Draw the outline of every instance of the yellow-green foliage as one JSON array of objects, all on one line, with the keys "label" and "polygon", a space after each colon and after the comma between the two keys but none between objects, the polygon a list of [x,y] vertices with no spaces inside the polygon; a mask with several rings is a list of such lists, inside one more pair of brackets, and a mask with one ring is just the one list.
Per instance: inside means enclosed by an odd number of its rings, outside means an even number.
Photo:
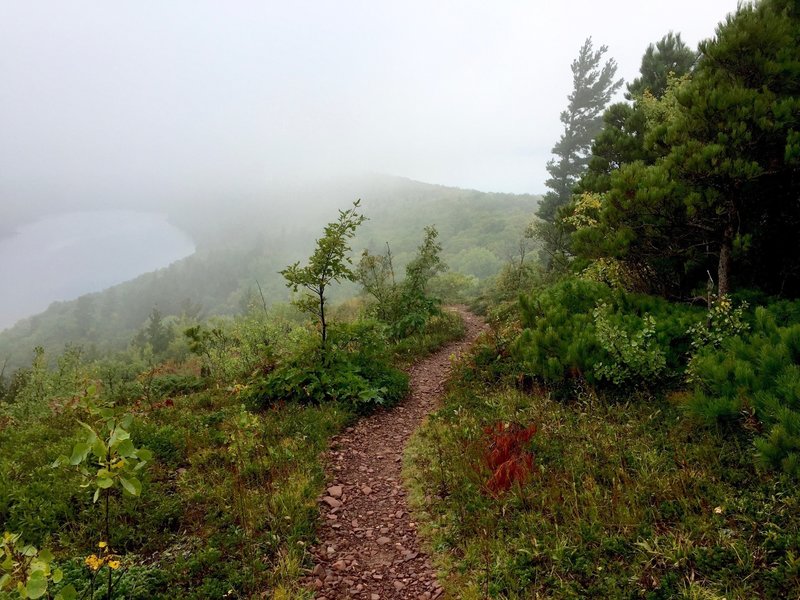
[{"label": "yellow-green foliage", "polygon": [[[0,598],[38,599],[47,596],[49,599],[48,588],[53,584],[58,584],[63,580],[64,574],[62,570],[51,566],[54,558],[52,553],[47,550],[39,550],[33,546],[25,545],[21,540],[21,535],[4,532],[0,541]],[[74,587],[68,585],[63,587],[61,591],[54,596],[54,600],[74,600],[77,596]]]}]

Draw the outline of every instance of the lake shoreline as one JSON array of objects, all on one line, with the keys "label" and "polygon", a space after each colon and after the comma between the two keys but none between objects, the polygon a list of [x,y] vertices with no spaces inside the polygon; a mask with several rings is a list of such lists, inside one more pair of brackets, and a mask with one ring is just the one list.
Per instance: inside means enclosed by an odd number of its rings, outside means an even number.
[{"label": "lake shoreline", "polygon": [[118,210],[90,210],[51,214],[11,228],[6,226],[0,230],[0,277],[6,285],[6,292],[0,299],[0,329],[7,329],[23,319],[39,314],[54,302],[73,300],[89,293],[94,293],[165,267],[196,252],[198,246],[187,232],[174,224],[166,212]]}]

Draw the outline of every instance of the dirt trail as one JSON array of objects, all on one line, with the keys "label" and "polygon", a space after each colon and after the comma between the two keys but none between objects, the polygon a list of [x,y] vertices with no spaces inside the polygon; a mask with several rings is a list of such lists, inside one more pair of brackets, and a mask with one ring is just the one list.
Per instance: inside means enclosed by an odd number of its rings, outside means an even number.
[{"label": "dirt trail", "polygon": [[320,545],[312,549],[316,564],[307,581],[308,587],[316,591],[316,600],[334,600],[348,598],[383,600],[393,598],[434,599],[442,593],[428,558],[419,545],[415,524],[409,513],[401,476],[403,451],[409,439],[426,415],[437,406],[450,370],[450,356],[467,349],[485,326],[481,319],[458,307],[466,325],[466,334],[463,340],[451,343],[414,365],[409,371],[411,392],[408,398],[398,406],[363,419],[334,439],[327,456],[329,489],[320,501],[322,516],[319,533]]}]

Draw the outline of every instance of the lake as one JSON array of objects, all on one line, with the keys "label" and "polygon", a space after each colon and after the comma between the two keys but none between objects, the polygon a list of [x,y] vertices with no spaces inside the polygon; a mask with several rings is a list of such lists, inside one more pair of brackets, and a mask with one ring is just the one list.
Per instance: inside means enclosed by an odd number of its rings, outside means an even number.
[{"label": "lake", "polygon": [[53,301],[74,299],[86,293],[99,291],[137,276],[166,266],[193,253],[195,249],[194,243],[186,233],[169,223],[166,214],[121,210],[73,212],[48,216],[18,228],[15,235],[0,240],[0,330],[10,326],[20,319],[44,311]]}]

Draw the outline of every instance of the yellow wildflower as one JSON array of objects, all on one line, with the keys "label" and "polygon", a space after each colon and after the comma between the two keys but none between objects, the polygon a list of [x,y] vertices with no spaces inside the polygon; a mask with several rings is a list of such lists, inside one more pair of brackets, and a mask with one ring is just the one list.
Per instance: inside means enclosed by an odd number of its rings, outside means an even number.
[{"label": "yellow wildflower", "polygon": [[119,569],[120,565],[120,561],[118,560],[110,560],[108,563],[109,568],[113,570]]},{"label": "yellow wildflower", "polygon": [[93,554],[85,558],[85,563],[92,571],[96,571],[100,569],[103,565],[104,560]]},{"label": "yellow wildflower", "polygon": [[106,548],[107,546],[107,542],[103,541],[101,541],[98,543],[98,547],[102,549]]}]

